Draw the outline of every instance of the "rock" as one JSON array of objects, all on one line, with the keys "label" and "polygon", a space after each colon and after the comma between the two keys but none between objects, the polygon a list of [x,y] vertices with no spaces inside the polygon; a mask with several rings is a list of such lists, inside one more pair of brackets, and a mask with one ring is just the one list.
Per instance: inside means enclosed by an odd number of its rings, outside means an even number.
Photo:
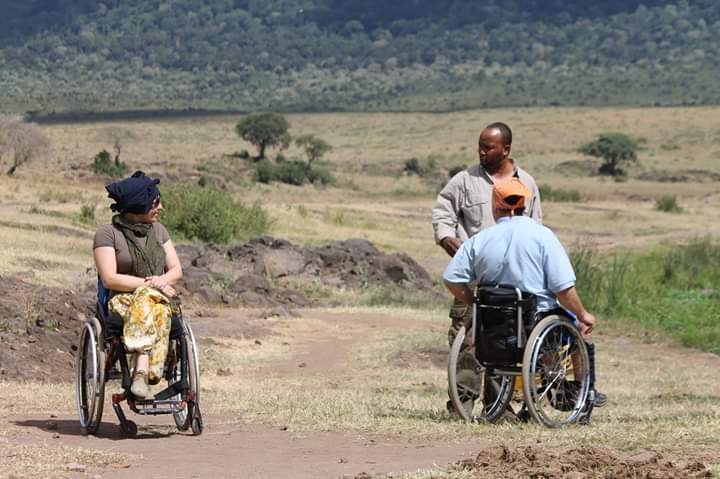
[{"label": "rock", "polygon": [[243,275],[234,282],[231,288],[233,292],[241,293],[247,291],[258,292],[269,292],[271,288],[266,278],[259,275]]},{"label": "rock", "polygon": [[233,374],[231,369],[229,368],[219,368],[217,371],[217,375],[220,376],[230,376]]},{"label": "rock", "polygon": [[292,249],[287,249],[274,249],[266,252],[263,256],[265,266],[265,270],[271,277],[276,278],[288,276],[301,273],[304,269],[306,262],[304,255]]},{"label": "rock", "polygon": [[211,287],[209,286],[203,286],[194,291],[194,295],[201,299],[203,301],[207,303],[220,303],[222,299],[220,294]]}]

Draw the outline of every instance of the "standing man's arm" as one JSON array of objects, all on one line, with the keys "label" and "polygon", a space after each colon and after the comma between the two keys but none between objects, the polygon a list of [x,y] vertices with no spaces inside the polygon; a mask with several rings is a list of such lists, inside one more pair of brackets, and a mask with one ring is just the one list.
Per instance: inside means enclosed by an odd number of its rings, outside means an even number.
[{"label": "standing man's arm", "polygon": [[459,219],[458,217],[462,196],[461,186],[458,174],[450,180],[438,195],[435,205],[432,210],[432,221],[436,243],[440,245],[452,258],[455,255],[461,243],[456,236],[457,227]]},{"label": "standing man's arm", "polygon": [[452,283],[445,280],[445,285],[454,297],[461,302],[467,305],[471,305],[472,303],[473,295],[467,283]]}]

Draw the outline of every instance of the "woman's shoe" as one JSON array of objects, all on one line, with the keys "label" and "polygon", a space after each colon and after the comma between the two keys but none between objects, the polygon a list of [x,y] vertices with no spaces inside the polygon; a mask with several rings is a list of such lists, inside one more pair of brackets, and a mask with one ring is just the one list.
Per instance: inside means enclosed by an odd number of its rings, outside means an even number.
[{"label": "woman's shoe", "polygon": [[149,392],[147,372],[143,371],[136,371],[133,377],[133,381],[131,387],[131,391],[133,395],[139,398],[143,399],[149,396]]}]

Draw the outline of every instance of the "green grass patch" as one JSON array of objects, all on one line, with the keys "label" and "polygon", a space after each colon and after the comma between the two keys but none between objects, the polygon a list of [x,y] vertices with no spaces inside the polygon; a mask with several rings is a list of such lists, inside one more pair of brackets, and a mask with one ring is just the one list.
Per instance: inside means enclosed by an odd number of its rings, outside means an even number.
[{"label": "green grass patch", "polygon": [[577,278],[577,287],[588,309],[627,323],[666,333],[684,345],[715,353],[720,355],[720,288],[720,244],[709,239],[697,239],[688,244],[661,247],[646,253],[630,253],[602,257],[589,250],[579,250],[571,255]]},{"label": "green grass patch", "polygon": [[655,208],[659,211],[666,212],[675,213],[679,213],[683,211],[681,207],[678,204],[675,196],[671,195],[664,195],[656,200]]},{"label": "green grass patch", "polygon": [[578,202],[582,201],[582,197],[579,191],[575,189],[554,188],[549,185],[539,185],[540,196],[543,201],[560,202]]}]

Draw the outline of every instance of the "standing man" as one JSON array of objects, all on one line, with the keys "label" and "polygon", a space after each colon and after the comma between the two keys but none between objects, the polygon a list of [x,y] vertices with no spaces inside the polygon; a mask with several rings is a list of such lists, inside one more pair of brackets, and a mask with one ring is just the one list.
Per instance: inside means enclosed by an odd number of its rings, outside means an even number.
[{"label": "standing man", "polygon": [[[533,177],[517,166],[516,162],[510,158],[512,139],[511,129],[504,123],[497,122],[489,125],[481,132],[478,144],[479,163],[472,166],[455,175],[440,192],[432,212],[432,221],[436,241],[452,258],[463,242],[477,233],[495,224],[492,205],[493,184],[517,177],[532,194],[526,203],[525,214],[542,224],[542,212],[540,202],[539,190]],[[447,334],[450,346],[461,326],[465,325],[467,331],[471,323],[472,308],[456,299],[450,311],[451,326]]]}]

